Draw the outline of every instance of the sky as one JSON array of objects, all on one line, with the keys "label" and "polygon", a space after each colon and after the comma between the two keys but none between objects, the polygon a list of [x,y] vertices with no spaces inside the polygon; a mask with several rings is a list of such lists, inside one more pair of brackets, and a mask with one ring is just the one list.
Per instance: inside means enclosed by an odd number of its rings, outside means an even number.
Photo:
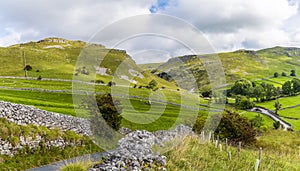
[{"label": "sky", "polygon": [[[94,40],[106,46],[124,49],[139,63],[156,62],[165,61],[171,57],[193,53],[190,49],[183,47],[183,43],[176,40],[176,36],[170,37],[148,35],[134,38],[129,38],[117,45],[111,45],[106,41],[96,40],[94,35],[101,34],[102,29],[123,21],[134,17],[141,15],[166,15],[178,18],[178,21],[184,21],[187,26],[171,24],[162,26],[162,23],[167,23],[167,21],[158,19],[157,20],[147,19],[134,23],[134,25],[124,27],[120,26],[108,33],[107,38],[115,38],[116,32],[123,32],[141,29],[146,26],[146,31],[150,32],[154,29],[161,29],[168,30],[167,33],[171,35],[179,35],[190,32],[190,26],[195,27],[216,52],[231,51],[242,49],[261,49],[276,46],[300,46],[300,0],[253,0],[249,1],[241,0],[42,0],[11,0],[9,1],[0,1],[0,46],[4,47],[19,43],[31,41],[37,41],[49,37],[60,37],[73,40],[80,40],[87,41]],[[193,37],[189,37],[190,41],[193,41]]]}]

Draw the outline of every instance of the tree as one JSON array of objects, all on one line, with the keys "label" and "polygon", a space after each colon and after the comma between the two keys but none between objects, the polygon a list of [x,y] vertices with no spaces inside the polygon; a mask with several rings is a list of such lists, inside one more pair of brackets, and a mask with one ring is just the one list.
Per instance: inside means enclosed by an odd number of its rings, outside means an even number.
[{"label": "tree", "polygon": [[274,75],[275,79],[276,78],[279,76],[278,72],[275,72]]},{"label": "tree", "polygon": [[253,119],[250,120],[252,126],[258,128],[260,128],[263,124],[264,126],[264,121],[262,117],[261,118],[260,114],[256,115]]},{"label": "tree", "polygon": [[221,140],[222,139],[228,138],[230,142],[237,143],[241,141],[245,143],[243,144],[250,144],[255,142],[256,141],[255,136],[256,136],[256,132],[252,125],[250,123],[248,119],[239,115],[240,114],[233,112],[227,111],[222,115],[213,115],[212,118],[212,124],[214,124],[214,122],[220,121],[215,131],[215,133],[219,135]]},{"label": "tree", "polygon": [[296,71],[295,70],[291,70],[290,76],[296,76]]},{"label": "tree", "polygon": [[283,73],[282,71],[281,76],[287,76],[287,75],[284,71]]},{"label": "tree", "polygon": [[292,83],[293,93],[297,93],[300,92],[300,80],[298,78],[294,78],[292,81]]},{"label": "tree", "polygon": [[270,84],[266,83],[265,88],[265,93],[267,102],[268,101],[272,99],[272,97],[276,95],[276,89],[274,85],[272,84]]},{"label": "tree", "polygon": [[289,81],[285,82],[282,86],[282,90],[283,94],[287,95],[291,95],[292,91],[292,85],[291,81]]},{"label": "tree", "polygon": [[237,80],[232,87],[231,86],[230,92],[236,95],[240,95],[247,96],[249,95],[250,88],[252,87],[252,83],[249,80],[243,79],[239,80]]},{"label": "tree", "polygon": [[98,129],[104,127],[105,127],[103,121],[105,121],[108,126],[114,130],[119,130],[121,123],[122,118],[121,113],[122,113],[122,109],[120,106],[120,101],[118,100],[113,100],[112,96],[108,93],[109,94],[105,94],[97,95],[95,96],[96,102],[97,103],[93,103],[93,98],[90,97],[83,100],[83,104],[88,110],[91,116],[91,120],[92,126],[96,128],[94,129]]},{"label": "tree", "polygon": [[37,80],[42,80],[42,78],[40,74],[37,78]]},{"label": "tree", "polygon": [[118,130],[120,127],[122,118],[121,113],[122,113],[122,109],[120,106],[120,102],[117,100],[114,101],[110,93],[102,95],[97,95],[96,98],[96,102],[99,110],[102,116],[109,126],[115,130]]},{"label": "tree", "polygon": [[280,127],[280,122],[278,121],[276,121],[273,123],[274,129],[279,129]]},{"label": "tree", "polygon": [[24,68],[25,71],[31,71],[33,69],[30,65],[26,65]]},{"label": "tree", "polygon": [[282,105],[277,99],[274,104],[275,110],[275,114],[279,115],[278,114],[278,110],[280,110],[282,106]]},{"label": "tree", "polygon": [[110,83],[109,81],[107,85],[111,87],[111,86],[115,86],[117,84],[114,82],[110,81]]},{"label": "tree", "polygon": [[155,88],[158,84],[155,80],[151,80],[148,85],[147,88],[154,90]]},{"label": "tree", "polygon": [[252,101],[248,98],[244,96],[237,96],[236,99],[235,105],[240,109],[246,110],[244,109],[250,109],[254,107],[255,106],[253,102],[250,102]]}]

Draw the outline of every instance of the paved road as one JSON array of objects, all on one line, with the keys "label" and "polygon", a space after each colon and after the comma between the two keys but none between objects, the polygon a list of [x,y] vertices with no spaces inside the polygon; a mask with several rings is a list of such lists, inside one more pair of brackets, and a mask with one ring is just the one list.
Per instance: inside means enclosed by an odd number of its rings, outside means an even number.
[{"label": "paved road", "polygon": [[104,156],[107,153],[105,152],[101,153],[90,154],[82,156],[69,159],[56,162],[48,165],[43,166],[36,168],[26,170],[29,171],[56,171],[60,170],[60,168],[66,165],[71,163],[75,163],[79,161],[99,161],[103,155]]},{"label": "paved road", "polygon": [[277,115],[272,111],[262,107],[255,107],[253,108],[249,111],[260,113],[265,115],[269,117],[275,121],[279,121],[281,125],[284,129],[284,130],[288,130],[289,129],[293,130],[293,126],[289,123],[285,121],[279,116]]}]

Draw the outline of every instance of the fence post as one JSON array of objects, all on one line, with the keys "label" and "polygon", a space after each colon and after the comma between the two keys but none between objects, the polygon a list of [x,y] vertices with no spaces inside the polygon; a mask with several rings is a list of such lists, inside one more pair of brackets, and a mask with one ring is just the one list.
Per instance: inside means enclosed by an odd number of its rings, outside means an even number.
[{"label": "fence post", "polygon": [[255,167],[255,171],[258,171],[260,166],[262,155],[262,149],[260,146],[259,151],[259,155],[257,161],[256,159]]},{"label": "fence post", "polygon": [[219,144],[219,147],[221,153],[222,151],[222,144]]},{"label": "fence post", "polygon": [[230,161],[231,159],[231,153],[232,152],[228,151],[228,157]]},{"label": "fence post", "polygon": [[225,150],[228,151],[228,139],[226,137],[225,142]]},{"label": "fence post", "polygon": [[209,144],[211,140],[211,134],[212,136],[211,130],[208,135],[208,140]]},{"label": "fence post", "polygon": [[241,147],[241,142],[239,142],[238,145],[238,159],[240,159]]},{"label": "fence post", "polygon": [[218,140],[215,140],[215,148],[219,147],[218,146]]}]

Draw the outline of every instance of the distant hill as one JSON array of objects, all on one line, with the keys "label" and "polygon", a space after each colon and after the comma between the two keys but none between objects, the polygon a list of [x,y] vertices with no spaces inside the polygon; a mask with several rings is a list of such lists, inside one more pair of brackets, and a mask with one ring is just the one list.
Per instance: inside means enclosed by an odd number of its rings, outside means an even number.
[{"label": "distant hill", "polygon": [[[173,58],[164,63],[157,67],[153,72],[159,75],[160,73],[167,72],[170,74],[181,75],[183,70],[192,72],[198,83],[200,88],[201,89],[208,86],[209,82],[206,70],[202,60],[200,60],[204,58],[208,58],[213,55],[217,55],[221,62],[224,69],[225,74],[227,83],[230,84],[236,80],[242,78],[246,78],[252,80],[273,77],[274,73],[278,72],[280,76],[283,71],[289,76],[291,70],[296,70],[296,74],[300,75],[300,48],[292,47],[274,47],[272,48],[264,49],[256,51],[243,49],[232,52],[214,54],[202,55],[189,55]],[[173,62],[179,59],[185,64],[179,67],[173,64]]]},{"label": "distant hill", "polygon": [[[161,87],[176,88],[173,84],[159,78],[147,71],[140,70],[139,68],[129,55],[127,54],[125,50],[112,49],[108,49],[101,45],[95,44],[90,45],[86,42],[80,41],[67,40],[62,38],[46,38],[36,42],[30,42],[21,44],[17,44],[9,47],[0,47],[0,61],[1,65],[0,70],[0,76],[24,76],[24,69],[25,65],[24,56],[25,54],[26,64],[33,68],[27,72],[29,77],[55,78],[66,79],[74,79],[72,78],[85,79],[88,81],[95,81],[106,84],[112,80],[127,84],[147,85],[152,79],[156,80]],[[96,63],[90,63],[90,66],[84,66],[80,63],[76,65],[80,55],[88,49],[87,47],[92,47],[93,49],[97,48],[97,53],[107,53],[103,61],[98,62],[99,66],[96,66]],[[123,63],[122,67],[119,66]],[[115,71],[119,69],[117,73]]]}]

